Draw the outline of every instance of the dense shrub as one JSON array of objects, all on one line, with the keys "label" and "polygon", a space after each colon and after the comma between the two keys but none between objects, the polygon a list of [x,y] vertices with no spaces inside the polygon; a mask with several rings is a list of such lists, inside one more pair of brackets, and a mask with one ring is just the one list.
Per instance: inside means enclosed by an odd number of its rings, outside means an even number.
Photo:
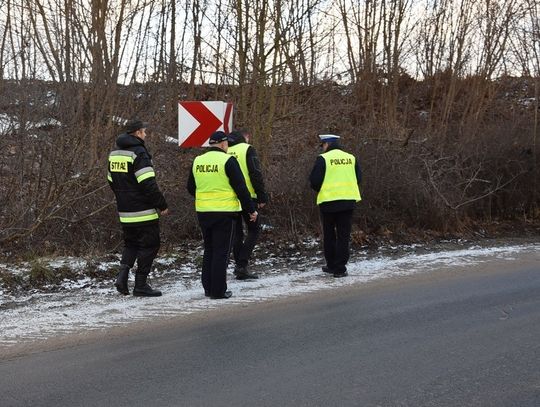
[{"label": "dense shrub", "polygon": [[[434,96],[430,81],[418,82],[411,81],[401,90],[394,120],[390,120],[383,97],[368,109],[357,88],[325,82],[306,88],[284,86],[276,90],[276,110],[272,121],[264,123],[256,113],[237,112],[238,117],[252,117],[237,125],[253,128],[254,142],[262,161],[271,202],[262,214],[264,223],[272,226],[269,238],[295,238],[301,234],[319,234],[318,212],[307,179],[318,150],[317,133],[330,131],[342,135],[344,147],[359,157],[364,175],[362,186],[363,200],[355,216],[355,236],[405,228],[430,229],[445,233],[458,231],[475,223],[499,219],[530,219],[538,216],[538,182],[535,103],[525,103],[532,87],[526,79],[509,79],[486,84],[490,96],[478,102],[469,79],[463,79],[449,115],[444,116],[440,92]],[[106,157],[120,129],[118,117],[140,117],[154,124],[147,144],[153,154],[160,184],[170,204],[172,214],[162,223],[164,243],[177,244],[188,238],[200,238],[191,197],[186,193],[185,185],[191,163],[199,150],[181,150],[166,138],[176,136],[175,100],[166,100],[163,84],[149,84],[118,88],[114,96],[102,105],[96,103],[97,93],[81,85],[64,86],[39,82],[22,85],[8,82],[3,86],[10,97],[2,99],[3,125],[0,143],[0,241],[7,250],[41,252],[65,251],[75,253],[110,250],[118,246],[121,240],[112,193],[106,183]],[[236,103],[233,89],[216,90],[201,86],[195,99],[204,100],[219,95]]]}]

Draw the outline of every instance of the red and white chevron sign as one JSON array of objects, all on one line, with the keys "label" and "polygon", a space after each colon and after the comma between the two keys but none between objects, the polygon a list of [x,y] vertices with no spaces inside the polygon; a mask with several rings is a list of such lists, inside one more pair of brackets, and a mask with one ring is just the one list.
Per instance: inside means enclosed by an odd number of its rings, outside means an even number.
[{"label": "red and white chevron sign", "polygon": [[212,133],[219,130],[229,133],[232,129],[233,104],[219,101],[180,101],[178,111],[178,138],[180,148],[208,146],[208,140]]}]

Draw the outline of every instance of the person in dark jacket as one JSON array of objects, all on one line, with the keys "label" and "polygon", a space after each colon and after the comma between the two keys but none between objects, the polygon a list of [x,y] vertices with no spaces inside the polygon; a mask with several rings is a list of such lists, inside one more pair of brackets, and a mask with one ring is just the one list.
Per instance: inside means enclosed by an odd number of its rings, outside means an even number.
[{"label": "person in dark jacket", "polygon": [[145,146],[146,130],[147,124],[139,120],[131,120],[126,125],[125,132],[116,139],[116,148],[109,154],[108,163],[109,167],[107,178],[116,198],[119,216],[123,231],[124,245],[119,272],[115,284],[118,291],[125,295],[129,295],[128,280],[129,271],[137,260],[137,270],[135,276],[134,296],[162,296],[161,292],[151,288],[147,281],[152,265],[160,246],[159,216],[168,214],[168,205],[156,182],[155,174],[150,154]]},{"label": "person in dark jacket", "polygon": [[227,135],[220,130],[212,134],[209,140],[210,148],[204,153],[195,158],[187,182],[187,191],[195,197],[195,207],[204,242],[204,250],[202,270],[202,284],[206,296],[215,299],[230,298],[233,294],[227,290],[226,273],[234,232],[234,225],[243,207],[249,214],[251,222],[256,222],[258,214],[253,203],[237,160],[233,156],[226,154],[228,146]]},{"label": "person in dark jacket", "polygon": [[337,277],[343,277],[347,275],[346,265],[349,258],[349,250],[352,216],[356,202],[361,200],[359,185],[361,181],[361,172],[358,160],[352,155],[342,150],[339,142],[340,136],[329,134],[319,136],[321,144],[322,154],[318,156],[310,175],[310,183],[312,188],[318,192],[317,202],[319,206],[323,230],[323,247],[326,264],[323,268],[324,272],[330,273]]},{"label": "person in dark jacket", "polygon": [[[246,182],[251,198],[259,210],[267,204],[268,199],[265,187],[260,163],[255,148],[248,144],[251,135],[249,131],[245,129],[239,129],[232,132],[228,135],[228,148],[227,153],[234,156],[238,161]],[[260,230],[260,217],[254,222],[250,221],[249,214],[246,210],[243,210],[240,217],[236,218],[235,233],[233,248],[233,254],[235,262],[235,268],[234,273],[237,279],[241,280],[252,279],[258,279],[258,274],[248,271],[248,264],[252,253],[257,241]],[[244,236],[243,224],[245,223],[248,235]]]}]

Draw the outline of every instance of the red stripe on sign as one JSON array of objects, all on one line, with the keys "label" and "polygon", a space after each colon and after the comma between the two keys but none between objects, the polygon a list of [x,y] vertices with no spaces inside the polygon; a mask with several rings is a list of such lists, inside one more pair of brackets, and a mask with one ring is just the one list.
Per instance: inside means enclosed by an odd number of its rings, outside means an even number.
[{"label": "red stripe on sign", "polygon": [[200,147],[208,140],[212,133],[218,129],[222,124],[221,120],[216,117],[202,102],[181,102],[182,107],[188,111],[199,123],[199,125],[194,131],[180,146],[183,147]]},{"label": "red stripe on sign", "polygon": [[230,118],[233,106],[233,104],[231,103],[227,103],[224,117],[224,123],[223,121],[224,127],[224,131],[228,134],[231,130],[229,127]]}]

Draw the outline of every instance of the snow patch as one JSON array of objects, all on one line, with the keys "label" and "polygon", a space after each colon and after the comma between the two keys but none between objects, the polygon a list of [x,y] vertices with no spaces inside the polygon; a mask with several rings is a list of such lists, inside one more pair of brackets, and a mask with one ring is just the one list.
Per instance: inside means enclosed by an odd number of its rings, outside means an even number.
[{"label": "snow patch", "polygon": [[[474,247],[469,249],[434,252],[422,254],[412,253],[396,258],[381,255],[373,258],[362,256],[349,263],[349,277],[340,279],[321,273],[319,257],[304,258],[302,263],[291,267],[293,260],[287,258],[287,266],[278,269],[274,268],[263,274],[259,280],[239,281],[233,279],[231,266],[228,272],[228,286],[233,292],[233,297],[226,301],[213,301],[204,297],[195,265],[189,264],[176,268],[171,268],[177,258],[173,256],[156,260],[159,269],[164,268],[169,280],[156,285],[164,292],[164,296],[156,298],[140,298],[129,296],[121,296],[107,282],[97,287],[89,277],[76,281],[66,280],[62,286],[64,291],[53,293],[35,293],[22,297],[7,299],[0,287],[0,345],[8,346],[19,342],[39,340],[52,336],[88,330],[95,330],[163,316],[168,317],[192,313],[222,307],[265,300],[363,283],[374,280],[439,270],[443,268],[477,264],[494,259],[513,260],[519,253],[537,253],[540,244],[490,248]],[[52,261],[49,265],[59,267],[68,265],[73,268],[84,267],[88,262],[75,258],[63,258]],[[276,263],[276,256],[258,261],[258,265]]]},{"label": "snow patch", "polygon": [[63,126],[61,122],[53,118],[46,118],[36,122],[29,122],[27,125],[27,130],[36,129],[45,129],[53,127],[59,127]]},{"label": "snow patch", "polygon": [[19,128],[19,124],[13,117],[8,115],[4,113],[0,113],[0,135],[6,135]]},{"label": "snow patch", "polygon": [[122,126],[127,125],[125,124],[129,121],[128,120],[119,116],[114,115],[112,116],[111,117],[111,122],[114,124]]}]

